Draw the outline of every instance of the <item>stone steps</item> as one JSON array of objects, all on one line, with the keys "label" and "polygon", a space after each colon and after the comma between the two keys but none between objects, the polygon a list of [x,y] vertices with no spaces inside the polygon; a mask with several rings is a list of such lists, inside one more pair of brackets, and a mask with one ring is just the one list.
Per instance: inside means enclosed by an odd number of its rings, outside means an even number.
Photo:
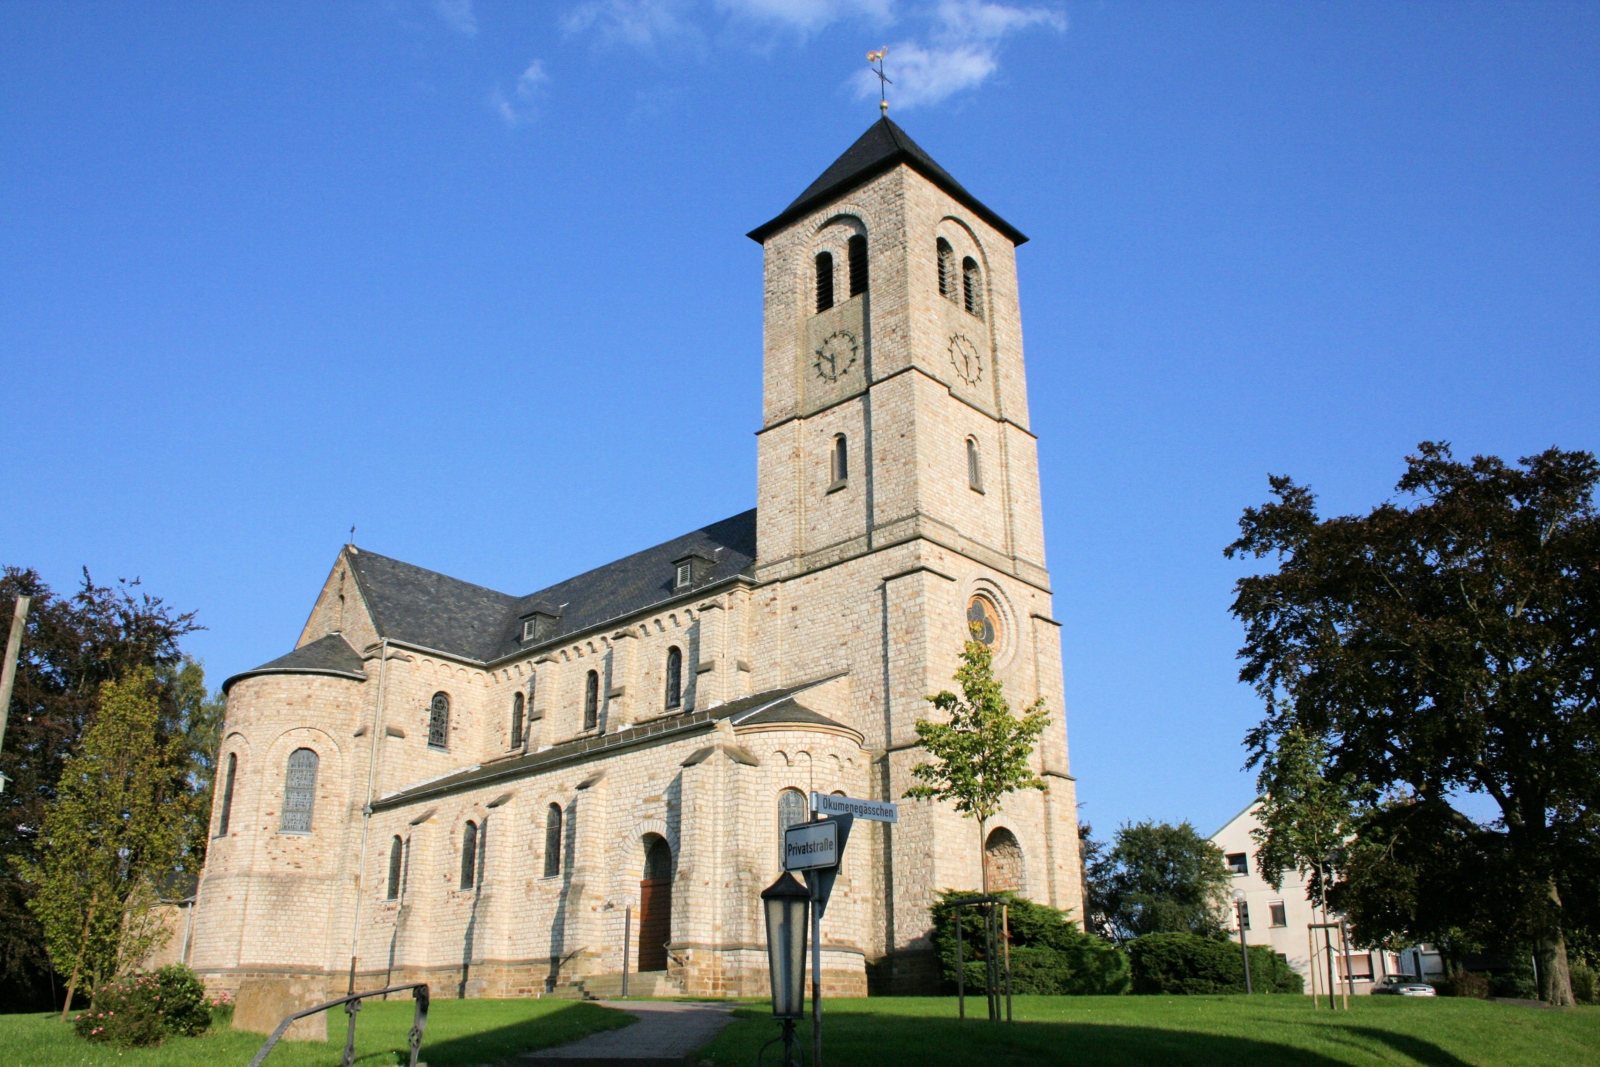
[{"label": "stone steps", "polygon": [[[666,971],[639,972],[629,975],[628,992],[629,996],[665,997],[682,996],[685,992],[668,978]],[[622,993],[622,973],[612,973],[599,975],[587,976],[574,982],[574,987],[581,990],[583,999],[607,999],[620,997]]]}]

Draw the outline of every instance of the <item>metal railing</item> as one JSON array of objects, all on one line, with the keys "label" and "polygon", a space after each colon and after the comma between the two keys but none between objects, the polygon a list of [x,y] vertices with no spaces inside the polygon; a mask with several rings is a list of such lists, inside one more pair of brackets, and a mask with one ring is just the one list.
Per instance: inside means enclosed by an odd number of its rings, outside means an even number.
[{"label": "metal railing", "polygon": [[417,1067],[419,1053],[426,1025],[429,1002],[429,987],[425,982],[391,986],[381,989],[354,994],[324,1003],[287,1016],[282,1020],[253,1058],[248,1067],[259,1067],[292,1024],[298,1020],[343,1004],[348,1017],[347,1039],[340,1067],[352,1067],[355,1055],[354,1050],[356,1015],[363,999],[411,989],[415,1002],[414,1023],[408,1034],[410,1052],[409,1067]]}]

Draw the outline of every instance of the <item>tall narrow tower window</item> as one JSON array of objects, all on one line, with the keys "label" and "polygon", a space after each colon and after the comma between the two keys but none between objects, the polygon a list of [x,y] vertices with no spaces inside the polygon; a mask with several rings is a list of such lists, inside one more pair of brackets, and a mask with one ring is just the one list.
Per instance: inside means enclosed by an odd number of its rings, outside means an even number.
[{"label": "tall narrow tower window", "polygon": [[939,294],[954,303],[958,302],[958,283],[954,251],[950,243],[940,236],[936,242]]},{"label": "tall narrow tower window", "polygon": [[389,859],[386,895],[385,899],[391,901],[397,900],[400,894],[403,859],[404,845],[401,837],[397,835],[392,838]]},{"label": "tall narrow tower window", "polygon": [[450,698],[443,692],[438,692],[433,695],[430,705],[428,736],[428,746],[437,749],[444,749],[448,748],[449,730]]},{"label": "tall narrow tower window", "polygon": [[971,257],[964,257],[962,264],[964,306],[966,311],[981,319],[984,317],[981,274],[977,262]]},{"label": "tall narrow tower window", "polygon": [[834,266],[832,253],[819,251],[815,259],[816,283],[816,311],[821,312],[834,307]]},{"label": "tall narrow tower window", "polygon": [[861,235],[853,235],[848,241],[849,291],[852,297],[865,293],[868,287],[868,273],[867,238]]},{"label": "tall narrow tower window", "polygon": [[231,818],[231,810],[236,776],[237,762],[237,754],[229,753],[227,761],[219,823],[216,836],[221,837],[228,836]]},{"label": "tall narrow tower window", "polygon": [[512,707],[510,741],[510,747],[515,748],[522,744],[525,706],[525,699],[521,691],[513,695]]},{"label": "tall narrow tower window", "polygon": [[597,671],[591,669],[587,675],[585,685],[584,708],[584,730],[596,728],[598,721],[599,699],[599,676]]},{"label": "tall narrow tower window", "polygon": [[668,649],[666,665],[666,682],[665,707],[670,710],[680,707],[682,702],[682,651],[675,646]]},{"label": "tall narrow tower window", "polygon": [[319,760],[316,752],[308,748],[296,749],[288,758],[284,800],[280,828],[281,832],[307,834],[311,833],[317,773]]},{"label": "tall narrow tower window", "polygon": [[969,487],[978,493],[983,493],[982,475],[978,445],[976,439],[969,436],[966,440],[967,461],[969,478]]},{"label": "tall narrow tower window", "polygon": [[463,890],[473,889],[476,882],[478,845],[479,836],[477,823],[468,820],[463,831],[461,864],[459,888]]},{"label": "tall narrow tower window", "polygon": [[560,873],[562,838],[562,811],[559,805],[552,803],[547,810],[545,837],[545,851],[543,872],[545,877],[554,877]]},{"label": "tall narrow tower window", "polygon": [[830,459],[830,468],[831,478],[830,491],[844,486],[847,482],[849,469],[848,462],[848,450],[847,439],[844,434],[838,434],[834,436]]}]

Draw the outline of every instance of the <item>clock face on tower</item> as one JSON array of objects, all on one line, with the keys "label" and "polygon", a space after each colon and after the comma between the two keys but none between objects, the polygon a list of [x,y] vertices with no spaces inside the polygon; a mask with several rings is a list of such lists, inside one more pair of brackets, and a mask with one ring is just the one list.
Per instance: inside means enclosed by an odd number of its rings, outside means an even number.
[{"label": "clock face on tower", "polygon": [[850,371],[857,359],[858,345],[856,339],[850,332],[840,330],[830,335],[815,352],[814,368],[819,378],[830,383],[838,380]]},{"label": "clock face on tower", "polygon": [[982,358],[975,345],[966,337],[959,335],[952,335],[949,350],[953,366],[958,376],[969,386],[976,386],[982,378]]}]

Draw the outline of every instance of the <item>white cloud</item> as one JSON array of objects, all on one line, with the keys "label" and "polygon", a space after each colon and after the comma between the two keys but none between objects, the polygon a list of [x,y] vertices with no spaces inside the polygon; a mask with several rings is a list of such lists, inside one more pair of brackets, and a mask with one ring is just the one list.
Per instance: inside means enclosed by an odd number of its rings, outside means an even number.
[{"label": "white cloud", "polygon": [[[1039,7],[1018,7],[981,0],[944,0],[931,12],[931,25],[924,40],[910,39],[889,46],[885,69],[893,84],[888,90],[890,105],[905,108],[937,103],[956,93],[980,85],[998,69],[1001,42],[1005,37],[1027,29],[1042,28],[1064,31],[1068,22],[1058,11]],[[851,80],[859,97],[868,98],[879,94],[879,78],[869,70],[859,71]]]},{"label": "white cloud", "polygon": [[477,18],[473,6],[473,0],[434,0],[434,11],[452,30],[467,36],[474,36],[478,30]]},{"label": "white cloud", "polygon": [[703,35],[693,20],[690,0],[586,0],[571,11],[563,21],[563,28],[569,33],[594,32],[603,44],[628,46],[647,51],[660,44],[678,41],[699,42]]},{"label": "white cloud", "polygon": [[533,59],[526,67],[509,93],[496,88],[490,95],[489,102],[499,116],[510,126],[516,126],[537,117],[536,105],[549,78],[540,59]]},{"label": "white cloud", "polygon": [[854,17],[867,17],[884,23],[892,19],[892,0],[715,0],[715,6],[728,14],[754,21],[775,23],[805,32],[818,30],[836,21]]}]

